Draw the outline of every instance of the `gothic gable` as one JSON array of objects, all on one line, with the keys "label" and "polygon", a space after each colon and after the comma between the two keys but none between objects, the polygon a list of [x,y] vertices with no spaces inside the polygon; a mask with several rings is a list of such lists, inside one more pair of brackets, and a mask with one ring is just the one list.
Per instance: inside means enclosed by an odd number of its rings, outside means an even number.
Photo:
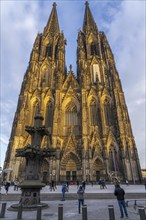
[{"label": "gothic gable", "polygon": [[118,149],[118,145],[115,137],[111,129],[110,128],[109,133],[107,139],[107,146],[108,152],[110,149],[112,145],[115,149]]},{"label": "gothic gable", "polygon": [[66,90],[64,91],[68,90],[69,86],[70,87],[74,90],[75,88],[75,90],[80,89],[79,85],[72,71],[70,71],[62,87],[62,90]]},{"label": "gothic gable", "polygon": [[90,144],[92,151],[93,158],[94,158],[98,155],[101,155],[102,151],[102,144],[98,131],[97,127],[93,133],[93,134],[91,138],[91,143]]}]

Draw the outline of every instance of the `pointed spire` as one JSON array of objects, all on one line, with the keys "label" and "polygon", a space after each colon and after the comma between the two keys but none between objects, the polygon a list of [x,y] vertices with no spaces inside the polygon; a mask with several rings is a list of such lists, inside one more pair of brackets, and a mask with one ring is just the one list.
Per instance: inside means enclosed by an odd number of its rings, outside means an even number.
[{"label": "pointed spire", "polygon": [[54,1],[53,6],[50,17],[49,18],[48,22],[45,28],[45,33],[49,33],[54,36],[56,34],[60,33],[60,30],[59,25],[57,12],[56,7],[56,6],[57,5]]},{"label": "pointed spire", "polygon": [[97,28],[97,26],[94,20],[93,16],[89,7],[89,4],[87,0],[85,4],[86,5],[84,17],[83,26],[83,32],[85,33],[89,31],[95,31],[99,30]]}]

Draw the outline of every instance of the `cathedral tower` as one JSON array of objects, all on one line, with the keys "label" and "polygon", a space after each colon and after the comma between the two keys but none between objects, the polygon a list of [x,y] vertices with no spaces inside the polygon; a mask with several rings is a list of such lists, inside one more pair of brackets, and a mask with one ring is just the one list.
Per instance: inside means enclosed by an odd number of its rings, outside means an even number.
[{"label": "cathedral tower", "polygon": [[28,68],[24,77],[18,102],[17,110],[15,115],[4,166],[13,168],[13,172],[7,175],[7,178],[13,180],[17,177],[21,180],[25,167],[25,163],[24,158],[15,158],[16,149],[26,146],[30,142],[30,138],[25,130],[25,125],[32,125],[34,117],[39,108],[44,118],[44,124],[47,128],[49,132],[49,136],[44,138],[42,142],[42,148],[53,146],[56,150],[56,158],[50,160],[44,159],[41,169],[42,181],[46,182],[52,179],[58,181],[75,180],[98,181],[100,177],[109,180],[113,177],[131,181],[141,181],[141,170],[134,138],[132,132],[131,125],[118,72],[117,71],[115,65],[114,57],[104,32],[99,32],[98,28],[95,22],[87,1],[86,5],[82,30],[78,32],[77,49],[77,74],[73,73],[71,65],[69,72],[66,72],[65,59],[65,47],[66,41],[63,34],[60,30],[56,8],[56,4],[54,3],[50,17],[46,26],[42,34],[37,35],[32,51]]}]

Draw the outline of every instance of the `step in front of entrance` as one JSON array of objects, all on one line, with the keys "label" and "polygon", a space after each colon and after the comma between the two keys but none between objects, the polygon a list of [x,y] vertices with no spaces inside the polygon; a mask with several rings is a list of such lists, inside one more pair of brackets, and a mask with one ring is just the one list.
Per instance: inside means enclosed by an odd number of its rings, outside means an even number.
[{"label": "step in front of entrance", "polygon": [[[116,199],[116,197],[111,193],[86,193],[85,195],[85,199],[91,199],[89,200],[100,199]],[[62,194],[60,193],[49,193],[47,194],[41,194],[41,201],[51,201],[56,200],[60,201],[61,199]],[[1,196],[0,200],[3,201],[19,201],[20,199],[20,194],[12,194],[4,195],[6,194],[1,194]],[[126,199],[134,199],[143,198],[145,197],[144,193],[127,193],[126,195]],[[77,200],[77,194],[75,193],[66,193],[65,197],[67,201],[68,200]]]}]

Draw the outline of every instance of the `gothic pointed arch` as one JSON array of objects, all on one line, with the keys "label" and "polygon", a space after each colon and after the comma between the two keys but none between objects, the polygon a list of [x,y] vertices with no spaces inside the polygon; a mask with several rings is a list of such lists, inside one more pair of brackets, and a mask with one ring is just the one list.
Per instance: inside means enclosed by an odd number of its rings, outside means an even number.
[{"label": "gothic pointed arch", "polygon": [[98,105],[96,96],[92,96],[90,97],[89,95],[88,99],[89,113],[89,122],[91,126],[95,126],[99,124],[100,118],[100,114],[99,105]]},{"label": "gothic pointed arch", "polygon": [[108,89],[104,89],[101,99],[103,111],[105,122],[107,126],[113,125],[112,124],[112,100],[107,90]]},{"label": "gothic pointed arch", "polygon": [[30,124],[33,124],[34,122],[34,117],[38,111],[40,107],[40,101],[37,97],[33,97],[32,101],[31,99],[30,109],[31,107],[30,112],[30,117],[31,115],[30,120]]},{"label": "gothic pointed arch", "polygon": [[61,169],[66,170],[66,164],[69,163],[67,162],[71,160],[75,162],[77,170],[80,170],[81,168],[81,160],[77,154],[75,152],[71,151],[69,152],[63,156],[63,157],[61,161]]},{"label": "gothic pointed arch", "polygon": [[118,159],[119,161],[119,157],[118,153],[119,155],[118,145],[114,135],[112,131],[113,130],[110,130],[108,135],[107,142],[107,147],[109,162],[109,170],[114,172],[118,172],[119,170],[119,164]]}]

